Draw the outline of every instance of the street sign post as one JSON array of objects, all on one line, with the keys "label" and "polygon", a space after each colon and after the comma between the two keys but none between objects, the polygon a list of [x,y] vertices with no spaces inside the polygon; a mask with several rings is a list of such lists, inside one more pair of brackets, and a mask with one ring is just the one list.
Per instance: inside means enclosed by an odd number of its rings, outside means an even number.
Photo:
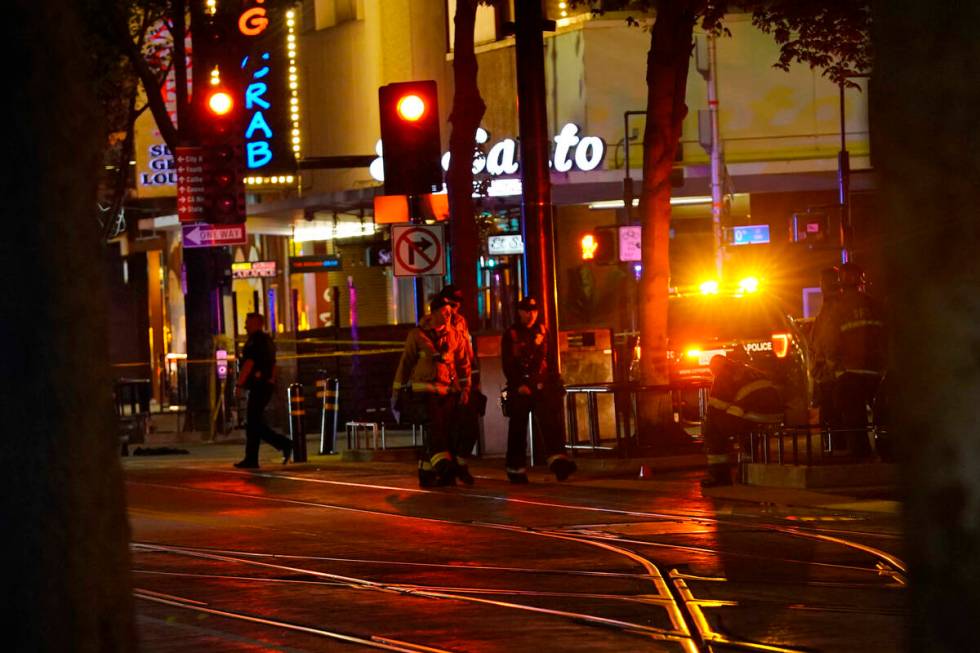
[{"label": "street sign post", "polygon": [[243,245],[247,243],[245,224],[215,225],[204,223],[182,225],[182,243],[184,248],[218,247],[234,245]]},{"label": "street sign post", "polygon": [[392,238],[394,258],[394,276],[440,276],[446,273],[445,259],[444,230],[443,225],[392,225]]},{"label": "street sign post", "polygon": [[205,215],[204,153],[202,147],[176,147],[177,200],[178,220],[183,223],[202,221]]},{"label": "street sign post", "polygon": [[619,226],[619,260],[625,262],[637,262],[642,260],[642,252],[641,248],[642,230],[642,226]]}]

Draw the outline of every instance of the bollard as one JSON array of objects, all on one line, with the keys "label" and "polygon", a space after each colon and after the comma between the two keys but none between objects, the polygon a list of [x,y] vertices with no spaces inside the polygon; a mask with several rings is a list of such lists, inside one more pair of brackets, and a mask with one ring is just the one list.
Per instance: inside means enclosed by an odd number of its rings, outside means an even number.
[{"label": "bollard", "polygon": [[323,376],[316,380],[316,397],[321,400],[321,423],[320,454],[323,455],[336,453],[336,435],[338,423],[339,403],[339,379]]},{"label": "bollard", "polygon": [[293,448],[292,458],[294,462],[301,463],[307,461],[306,441],[303,423],[305,412],[304,405],[303,386],[299,383],[294,383],[289,385],[287,392],[289,411],[289,430]]}]

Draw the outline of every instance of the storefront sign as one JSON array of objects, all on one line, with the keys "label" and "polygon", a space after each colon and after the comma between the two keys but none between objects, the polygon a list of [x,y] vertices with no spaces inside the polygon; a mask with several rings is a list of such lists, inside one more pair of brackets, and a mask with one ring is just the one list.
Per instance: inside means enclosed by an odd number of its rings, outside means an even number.
[{"label": "storefront sign", "polygon": [[289,261],[291,273],[308,273],[327,272],[333,270],[342,270],[342,261],[339,256],[333,255],[311,255],[309,256],[290,257]]},{"label": "storefront sign", "polygon": [[524,250],[523,240],[521,234],[506,234],[504,235],[492,236],[488,237],[488,252],[491,256],[523,254]]},{"label": "storefront sign", "polygon": [[[605,140],[595,136],[579,136],[579,126],[572,123],[566,123],[554,138],[554,145],[550,167],[557,172],[568,172],[572,170],[589,171],[599,168],[603,162],[606,151]],[[486,173],[491,176],[514,175],[519,172],[518,144],[515,139],[507,138],[493,144],[485,154],[478,152],[474,154],[472,170],[474,174]],[[383,144],[379,138],[376,145],[377,159],[373,161],[369,169],[372,177],[378,181],[384,181],[383,168]],[[480,127],[476,136],[476,142],[482,145],[490,139],[488,133]],[[442,157],[442,168],[448,172],[450,155],[447,151]]]},{"label": "storefront sign", "polygon": [[276,261],[244,261],[242,262],[233,262],[231,266],[232,278],[237,279],[264,278],[275,277],[277,273]]}]

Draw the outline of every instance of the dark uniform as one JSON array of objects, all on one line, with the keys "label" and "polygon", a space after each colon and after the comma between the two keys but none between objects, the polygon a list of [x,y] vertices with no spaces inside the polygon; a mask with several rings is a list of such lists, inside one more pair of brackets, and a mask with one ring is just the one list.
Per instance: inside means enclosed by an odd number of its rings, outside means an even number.
[{"label": "dark uniform", "polygon": [[[823,299],[820,309],[814,321],[810,337],[811,345],[810,371],[814,384],[814,393],[813,404],[819,409],[819,421],[822,428],[827,430],[836,414],[833,398],[836,378],[828,350],[831,340],[831,316],[840,296],[840,291],[836,268],[832,268],[821,271],[821,287]],[[843,447],[833,438],[831,444],[833,448]]]},{"label": "dark uniform", "polygon": [[846,285],[831,315],[828,355],[834,366],[836,377],[834,388],[835,419],[832,425],[845,431],[850,453],[857,458],[871,458],[872,452],[867,433],[868,407],[873,405],[880,382],[886,368],[886,344],[885,325],[879,305],[855,285]]},{"label": "dark uniform", "polygon": [[[506,469],[511,482],[526,483],[528,419],[532,413],[540,433],[545,457],[549,467],[559,480],[564,480],[577,468],[565,453],[565,437],[563,415],[563,388],[548,368],[547,343],[547,327],[536,320],[529,327],[519,321],[503,333],[501,345],[503,371],[506,379],[507,413],[509,418]],[[517,305],[520,310],[537,311],[535,299],[525,298]],[[530,391],[525,394],[519,392],[522,387]]]},{"label": "dark uniform", "polygon": [[710,392],[703,433],[708,461],[708,477],[702,482],[703,486],[727,485],[732,483],[731,473],[733,461],[731,455],[733,440],[760,427],[780,424],[784,416],[784,407],[782,398],[776,387],[762,372],[742,363],[720,356],[715,356],[710,363],[714,378]]},{"label": "dark uniform", "polygon": [[246,419],[246,443],[245,456],[241,466],[257,466],[260,440],[264,441],[284,453],[284,458],[288,459],[292,446],[291,440],[270,428],[265,419],[264,410],[272,397],[275,387],[271,377],[275,366],[275,345],[270,336],[260,329],[250,335],[242,351],[242,364],[251,359],[252,365],[251,372],[243,385],[248,391]]}]

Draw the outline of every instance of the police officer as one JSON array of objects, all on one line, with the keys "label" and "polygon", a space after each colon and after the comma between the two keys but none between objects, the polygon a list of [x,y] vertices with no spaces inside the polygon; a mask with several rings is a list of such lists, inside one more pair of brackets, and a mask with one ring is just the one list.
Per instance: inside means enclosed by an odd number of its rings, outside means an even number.
[{"label": "police officer", "polygon": [[[821,271],[820,282],[822,301],[821,307],[813,323],[810,339],[811,345],[810,371],[814,384],[814,405],[818,408],[821,428],[828,428],[835,415],[833,398],[836,376],[829,354],[832,338],[830,326],[832,313],[840,298],[840,288],[837,268],[828,268]],[[831,437],[831,448],[842,448],[842,444]]]},{"label": "police officer", "polygon": [[291,440],[270,428],[265,420],[264,411],[273,394],[275,386],[275,346],[270,336],[263,330],[264,316],[254,311],[246,316],[245,326],[248,338],[242,352],[242,364],[236,384],[236,397],[244,390],[248,390],[246,421],[246,440],[245,457],[233,466],[245,469],[254,469],[259,467],[258,454],[261,439],[283,452],[283,463],[288,462],[292,452],[292,444]]},{"label": "police officer", "polygon": [[834,400],[837,426],[845,432],[850,454],[858,460],[870,460],[873,455],[867,432],[867,408],[873,404],[879,385],[886,368],[886,345],[885,322],[879,304],[864,292],[865,275],[861,267],[853,263],[844,263],[838,270],[841,289],[840,298],[830,315],[828,357],[835,371]]},{"label": "police officer", "polygon": [[469,381],[463,346],[456,332],[449,326],[452,310],[446,298],[438,296],[430,302],[430,311],[408,335],[393,383],[393,403],[397,402],[399,391],[404,387],[410,388],[413,400],[422,406],[427,430],[419,467],[419,483],[421,487],[454,485],[456,474],[455,463],[450,444],[450,422],[460,396],[468,393]]},{"label": "police officer", "polygon": [[562,419],[562,403],[563,389],[555,374],[548,368],[547,326],[538,319],[539,307],[535,297],[525,297],[518,304],[518,321],[503,333],[501,344],[503,371],[506,379],[507,411],[509,419],[506,470],[511,483],[523,484],[528,482],[526,470],[527,429],[528,417],[532,414],[539,429],[546,459],[550,469],[561,482],[578,469],[565,453],[564,423]]},{"label": "police officer", "polygon": [[477,375],[474,371],[475,358],[471,335],[465,317],[461,314],[460,309],[463,299],[463,292],[452,284],[447,284],[438,295],[448,301],[452,311],[449,322],[449,328],[453,329],[463,348],[460,369],[461,378],[470,379],[470,384],[464,384],[450,425],[450,449],[453,454],[456,465],[456,478],[467,485],[473,485],[474,479],[468,467],[468,459],[478,441],[480,408],[477,403],[486,399],[480,391]]},{"label": "police officer", "polygon": [[709,363],[713,378],[703,432],[708,462],[707,477],[701,481],[702,488],[732,484],[732,440],[762,426],[777,425],[782,422],[784,415],[783,401],[775,385],[760,371],[746,364],[721,355],[715,355]]}]

